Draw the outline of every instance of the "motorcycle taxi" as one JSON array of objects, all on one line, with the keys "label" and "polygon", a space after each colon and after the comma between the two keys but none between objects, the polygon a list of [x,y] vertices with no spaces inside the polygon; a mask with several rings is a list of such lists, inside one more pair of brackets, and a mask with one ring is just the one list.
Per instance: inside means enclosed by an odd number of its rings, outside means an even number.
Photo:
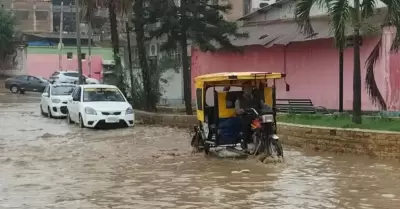
[{"label": "motorcycle taxi", "polygon": [[[212,150],[224,148],[242,155],[264,155],[274,157],[283,157],[283,151],[281,143],[277,134],[276,111],[276,80],[281,79],[285,79],[286,75],[282,73],[250,72],[242,72],[230,73],[219,73],[202,75],[195,78],[197,116],[198,124],[194,127],[191,145],[198,151],[204,151],[207,155]],[[250,137],[245,140],[241,135],[242,115],[236,114],[235,107],[235,102],[242,93],[242,84],[251,82],[256,96],[269,108],[260,110],[253,108],[245,109],[243,114],[252,117],[250,127]],[[286,90],[289,91],[289,86],[286,82]]]}]

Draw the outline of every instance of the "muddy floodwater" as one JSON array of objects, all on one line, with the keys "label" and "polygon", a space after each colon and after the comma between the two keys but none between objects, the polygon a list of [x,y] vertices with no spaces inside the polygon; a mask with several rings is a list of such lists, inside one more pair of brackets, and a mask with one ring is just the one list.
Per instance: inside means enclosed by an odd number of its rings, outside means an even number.
[{"label": "muddy floodwater", "polygon": [[[50,119],[40,116],[38,102],[35,94],[19,95],[7,94],[0,95],[0,208],[33,209],[49,208],[60,209],[76,209],[80,208],[101,209],[117,209],[196,208],[313,209],[343,208],[350,209],[398,209],[400,205],[400,166],[398,161],[379,161],[361,157],[339,156],[328,154],[301,151],[294,148],[285,147],[285,163],[278,165],[257,163],[253,160],[224,160],[212,158],[205,158],[203,154],[191,154],[188,131],[170,128],[138,125],[134,128],[113,130],[102,130],[80,129],[74,125],[68,125],[64,119]],[[250,173],[231,173],[247,168]]]}]

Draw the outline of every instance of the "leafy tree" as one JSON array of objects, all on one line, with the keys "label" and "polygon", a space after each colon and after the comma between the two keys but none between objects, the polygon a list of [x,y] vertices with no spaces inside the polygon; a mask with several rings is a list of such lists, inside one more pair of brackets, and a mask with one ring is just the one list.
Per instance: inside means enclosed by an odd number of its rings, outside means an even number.
[{"label": "leafy tree", "polygon": [[175,4],[174,0],[149,0],[148,15],[148,23],[155,23],[159,22],[161,26],[151,31],[150,38],[161,38],[166,37],[166,41],[161,45],[161,49],[169,51],[174,49],[179,45],[181,49],[181,58],[183,73],[184,95],[186,114],[190,115],[193,114],[191,100],[191,75],[189,67],[189,59],[187,53],[188,42],[190,42],[203,51],[209,51],[214,52],[221,48],[234,51],[241,51],[231,43],[230,38],[246,38],[247,34],[238,32],[238,27],[236,23],[227,21],[223,18],[223,13],[227,13],[231,9],[231,5],[219,5],[211,4],[209,0],[180,0],[180,6]]},{"label": "leafy tree", "polygon": [[12,60],[12,55],[14,55],[15,51],[14,39],[15,29],[15,20],[12,14],[2,8],[0,8],[0,69],[6,69],[11,67],[13,63],[11,60]]},{"label": "leafy tree", "polygon": [[[317,6],[327,9],[327,14],[331,19],[331,25],[337,45],[343,48],[346,39],[345,28],[350,26],[353,30],[354,50],[353,89],[353,122],[357,124],[362,124],[361,111],[361,78],[360,55],[360,43],[362,34],[367,35],[377,30],[370,22],[376,8],[376,0],[355,0],[352,6],[348,0],[301,0],[296,4],[295,17],[302,32],[306,35],[311,35],[315,34],[314,30],[311,24],[311,20],[310,15],[312,6]],[[378,58],[381,45],[381,41],[378,42],[366,61],[367,74],[366,79],[367,89],[374,103],[377,103],[382,109],[386,109],[386,104],[376,84],[374,76],[374,66]],[[397,51],[400,44],[400,4],[395,0],[381,0],[388,8],[386,19],[384,25],[396,26],[397,33],[392,44],[392,51]]]}]

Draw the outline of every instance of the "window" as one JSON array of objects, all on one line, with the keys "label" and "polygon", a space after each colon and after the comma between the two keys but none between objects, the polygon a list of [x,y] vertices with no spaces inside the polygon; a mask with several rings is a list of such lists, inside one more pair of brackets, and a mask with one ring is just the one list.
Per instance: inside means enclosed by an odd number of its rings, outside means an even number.
[{"label": "window", "polygon": [[81,88],[79,87],[77,87],[72,94],[73,100],[76,101],[80,101],[81,93]]},{"label": "window", "polygon": [[125,102],[125,99],[121,93],[117,88],[85,88],[83,92],[83,101],[86,102]]},{"label": "window", "polygon": [[29,11],[15,11],[15,15],[17,20],[28,20],[29,18]]},{"label": "window", "polygon": [[46,93],[48,93],[48,91],[50,87],[51,86],[47,85],[43,92]]},{"label": "window", "polygon": [[28,80],[28,76],[24,75],[20,76],[17,76],[16,79],[21,80]]},{"label": "window", "polygon": [[251,9],[252,2],[250,1],[252,0],[244,0],[244,8],[243,6],[244,12],[243,10],[245,16],[247,14],[250,13]]},{"label": "window", "polygon": [[203,105],[202,96],[202,92],[203,92],[201,88],[197,88],[196,91],[196,96],[197,100],[196,105],[197,103],[197,109],[199,110],[203,110]]},{"label": "window", "polygon": [[67,52],[67,59],[70,59],[68,60],[72,59],[73,55],[73,53],[71,52]]},{"label": "window", "polygon": [[79,73],[76,73],[72,72],[70,73],[64,73],[65,76],[74,77],[79,77]]},{"label": "window", "polygon": [[71,94],[74,90],[75,86],[53,86],[53,88],[51,90],[51,94],[54,95],[71,95]]},{"label": "window", "polygon": [[71,0],[52,0],[52,4],[55,5],[61,5],[61,3],[62,1],[64,5],[74,4],[75,3]]},{"label": "window", "polygon": [[41,80],[35,77],[31,76],[29,76],[28,79],[29,81],[40,82],[41,82]]},{"label": "window", "polygon": [[71,95],[73,98],[77,97],[75,96],[78,88],[75,88],[72,93]]},{"label": "window", "polygon": [[56,76],[60,74],[59,72],[55,72],[50,76]]},{"label": "window", "polygon": [[48,18],[48,12],[46,11],[36,11],[35,13],[36,19],[40,21],[47,20]]}]

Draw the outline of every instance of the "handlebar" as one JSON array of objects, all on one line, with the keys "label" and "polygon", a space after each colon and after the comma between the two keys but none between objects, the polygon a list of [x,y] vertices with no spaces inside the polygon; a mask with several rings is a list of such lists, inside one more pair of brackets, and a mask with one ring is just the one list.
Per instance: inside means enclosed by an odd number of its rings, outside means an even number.
[{"label": "handlebar", "polygon": [[249,109],[245,109],[244,113],[247,114],[253,114],[254,112],[255,115],[259,115],[259,113],[253,108],[247,108]]}]

